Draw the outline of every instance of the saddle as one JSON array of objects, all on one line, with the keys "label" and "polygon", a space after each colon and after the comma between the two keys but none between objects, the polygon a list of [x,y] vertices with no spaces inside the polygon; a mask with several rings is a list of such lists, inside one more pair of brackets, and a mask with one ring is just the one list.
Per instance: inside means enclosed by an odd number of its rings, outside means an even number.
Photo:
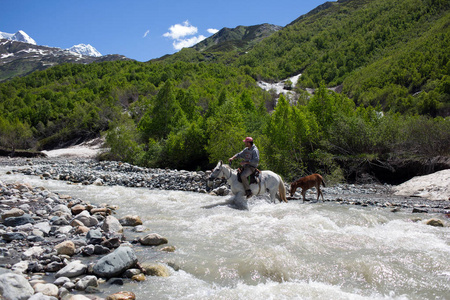
[{"label": "saddle", "polygon": [[[256,169],[255,170],[252,174],[248,176],[250,185],[251,184],[259,184],[260,180],[259,174],[260,176],[260,170]],[[242,181],[240,175],[241,174],[243,170],[242,168],[238,168],[238,172],[237,177],[238,177],[238,181],[242,183]]]}]

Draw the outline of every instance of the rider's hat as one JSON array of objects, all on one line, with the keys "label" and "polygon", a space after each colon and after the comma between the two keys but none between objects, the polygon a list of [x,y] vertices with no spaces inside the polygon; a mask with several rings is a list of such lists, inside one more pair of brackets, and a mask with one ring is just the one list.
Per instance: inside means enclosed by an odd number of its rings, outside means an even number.
[{"label": "rider's hat", "polygon": [[242,141],[245,142],[253,142],[253,138],[251,137],[247,137]]}]

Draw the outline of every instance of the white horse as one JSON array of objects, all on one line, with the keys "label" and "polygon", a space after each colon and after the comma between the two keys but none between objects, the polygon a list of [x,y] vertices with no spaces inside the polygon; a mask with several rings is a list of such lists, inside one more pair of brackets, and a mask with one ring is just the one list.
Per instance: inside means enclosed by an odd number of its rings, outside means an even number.
[{"label": "white horse", "polygon": [[[275,198],[278,191],[280,200],[281,201],[288,202],[286,198],[286,190],[282,178],[277,174],[271,171],[266,170],[260,172],[260,178],[259,183],[249,184],[253,195],[262,195],[268,192],[272,203],[275,203]],[[244,188],[241,182],[238,181],[237,171],[231,169],[231,167],[219,161],[215,168],[213,170],[210,176],[210,179],[221,178],[225,178],[231,187],[231,192],[235,195],[234,202],[240,208],[248,209]]]}]

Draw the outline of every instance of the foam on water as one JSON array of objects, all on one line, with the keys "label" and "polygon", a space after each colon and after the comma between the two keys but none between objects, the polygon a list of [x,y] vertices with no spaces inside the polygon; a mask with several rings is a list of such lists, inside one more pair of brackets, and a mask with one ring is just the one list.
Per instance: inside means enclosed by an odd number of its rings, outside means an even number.
[{"label": "foam on water", "polygon": [[449,299],[450,281],[450,227],[438,228],[411,221],[416,215],[405,213],[391,213],[388,209],[356,207],[327,203],[303,204],[299,201],[292,201],[286,204],[270,204],[263,198],[253,198],[250,211],[236,210],[225,203],[227,198],[188,192],[151,190],[134,188],[69,185],[61,181],[41,180],[34,177],[19,175],[4,175],[0,169],[1,181],[24,181],[36,186],[44,186],[54,191],[80,198],[95,204],[106,203],[119,205],[116,217],[130,214],[139,215],[148,229],[146,233],[155,232],[166,237],[177,250],[173,253],[158,253],[149,248],[135,248],[140,261],[159,261],[170,266],[171,274],[169,278],[148,277],[146,281],[113,288],[119,290],[131,290],[136,293],[138,299]]}]

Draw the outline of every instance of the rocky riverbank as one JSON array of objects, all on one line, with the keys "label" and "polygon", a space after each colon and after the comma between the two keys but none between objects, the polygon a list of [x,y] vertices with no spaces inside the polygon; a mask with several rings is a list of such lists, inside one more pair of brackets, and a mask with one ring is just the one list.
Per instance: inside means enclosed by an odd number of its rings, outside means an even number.
[{"label": "rocky riverbank", "polygon": [[[69,195],[61,195],[40,187],[34,187],[19,183],[5,183],[9,174],[1,174],[0,179],[0,274],[0,290],[6,299],[88,299],[98,299],[99,291],[107,291],[110,285],[142,280],[149,276],[170,276],[171,266],[150,262],[139,262],[134,252],[135,247],[148,247],[157,254],[175,251],[174,247],[165,245],[170,241],[156,233],[146,234],[138,216],[127,216],[117,219],[114,215],[116,208],[112,205],[94,206],[79,199],[74,199]],[[40,177],[44,180],[64,180],[71,184],[117,185],[153,189],[178,190],[225,195],[229,194],[229,188],[223,180],[208,182],[209,172],[193,172],[174,170],[143,168],[120,162],[102,162],[80,159],[36,159],[0,159],[0,166],[8,167],[8,173],[21,173]],[[393,212],[402,211],[421,213],[430,225],[446,226],[445,221],[429,217],[425,213],[450,213],[450,203],[448,199],[433,201],[417,197],[396,196],[391,185],[352,185],[346,184],[323,188],[325,201],[349,205],[374,206],[389,209]],[[123,233],[125,229],[135,231],[140,237],[130,241],[126,240]],[[132,299],[132,294],[127,292],[123,295],[111,295],[106,299]],[[316,198],[312,192],[306,196],[310,201]]]},{"label": "rocky riverbank", "polygon": [[[169,267],[153,262],[139,262],[134,251],[135,247],[162,246],[151,251],[174,252],[174,247],[165,245],[169,241],[156,233],[144,234],[144,228],[139,216],[125,216],[119,219],[113,216],[116,208],[112,205],[98,207],[66,195],[54,193],[41,187],[32,187],[21,183],[7,184],[0,181],[0,214],[1,218],[0,231],[0,292],[4,299],[99,299],[96,294],[112,285],[122,285],[127,281],[143,281],[148,276],[169,276]],[[142,232],[141,237],[131,241],[126,241],[123,233],[125,226],[136,232]],[[132,292],[127,292],[122,295],[110,295],[105,299],[133,299]]]}]

